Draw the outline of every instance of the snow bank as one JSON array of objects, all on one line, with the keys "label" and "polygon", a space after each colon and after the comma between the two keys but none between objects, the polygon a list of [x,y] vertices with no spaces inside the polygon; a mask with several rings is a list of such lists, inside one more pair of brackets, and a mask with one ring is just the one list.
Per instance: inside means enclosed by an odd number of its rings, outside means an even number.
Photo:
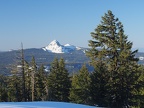
[{"label": "snow bank", "polygon": [[69,103],[61,102],[0,102],[0,108],[96,108],[96,107],[84,105],[78,104]]}]

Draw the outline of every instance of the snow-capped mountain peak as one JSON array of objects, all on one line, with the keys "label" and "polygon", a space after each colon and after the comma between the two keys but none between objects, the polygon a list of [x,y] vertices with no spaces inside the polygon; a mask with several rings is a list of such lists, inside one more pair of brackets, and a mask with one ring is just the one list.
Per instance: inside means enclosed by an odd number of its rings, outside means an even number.
[{"label": "snow-capped mountain peak", "polygon": [[42,49],[45,51],[46,51],[54,53],[68,53],[72,51],[80,49],[80,48],[73,45],[68,44],[64,45],[62,45],[56,40],[51,41],[53,42],[49,42],[51,43]]},{"label": "snow-capped mountain peak", "polygon": [[57,40],[53,40],[48,46],[61,46],[61,45]]}]

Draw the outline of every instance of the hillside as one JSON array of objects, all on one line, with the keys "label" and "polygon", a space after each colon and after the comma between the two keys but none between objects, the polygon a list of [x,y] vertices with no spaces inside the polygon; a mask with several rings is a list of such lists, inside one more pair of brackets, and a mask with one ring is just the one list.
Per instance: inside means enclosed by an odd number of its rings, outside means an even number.
[{"label": "hillside", "polygon": [[[30,62],[32,58],[32,56],[34,56],[37,64],[39,65],[44,64],[46,66],[50,66],[51,62],[53,61],[55,57],[60,58],[64,58],[65,61],[70,72],[79,70],[82,64],[83,66],[83,63],[88,63],[89,59],[86,57],[85,53],[82,52],[84,51],[79,50],[73,51],[70,53],[53,53],[46,51],[45,51],[42,49],[37,49],[34,48],[30,49],[25,49],[24,52],[25,60],[30,63]],[[0,72],[6,74],[8,73],[8,70],[10,66],[15,64],[19,62],[20,61],[19,57],[20,59],[20,51],[18,50],[15,51],[3,52],[0,53]]]},{"label": "hillside", "polygon": [[[87,50],[87,48],[77,47],[73,45],[65,44],[67,45],[62,45],[57,41],[55,40],[53,41],[45,47],[41,48],[38,48],[24,49],[24,55],[25,59],[29,64],[33,56],[34,56],[36,61],[37,65],[41,65],[41,64],[45,65],[47,69],[48,69],[51,63],[56,57],[59,58],[64,58],[66,65],[67,68],[69,72],[75,72],[79,70],[83,64],[84,63],[86,63],[89,70],[90,71],[94,70],[93,69],[89,64],[89,59],[85,54],[85,50]],[[0,73],[5,74],[9,74],[9,70],[12,65],[16,64],[20,61],[21,51],[19,50],[11,50],[13,51],[1,52],[0,53]],[[144,64],[144,53],[140,52],[136,54],[136,58],[137,56],[139,59],[139,64]]]}]

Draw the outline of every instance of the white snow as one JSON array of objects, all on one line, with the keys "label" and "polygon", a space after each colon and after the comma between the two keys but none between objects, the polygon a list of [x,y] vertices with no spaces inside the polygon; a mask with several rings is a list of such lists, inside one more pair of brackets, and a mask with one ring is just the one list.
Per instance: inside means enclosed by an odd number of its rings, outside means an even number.
[{"label": "white snow", "polygon": [[75,50],[80,50],[80,47],[76,47],[76,46],[68,44],[64,45],[61,45],[57,40],[53,40],[50,44],[43,48],[41,48],[45,51],[51,52],[54,53],[68,53]]},{"label": "white snow", "polygon": [[139,57],[139,60],[144,60],[144,57]]},{"label": "white snow", "polygon": [[97,108],[93,106],[89,106],[80,104],[76,104],[63,102],[52,102],[48,101],[50,102],[0,102],[0,108]]}]

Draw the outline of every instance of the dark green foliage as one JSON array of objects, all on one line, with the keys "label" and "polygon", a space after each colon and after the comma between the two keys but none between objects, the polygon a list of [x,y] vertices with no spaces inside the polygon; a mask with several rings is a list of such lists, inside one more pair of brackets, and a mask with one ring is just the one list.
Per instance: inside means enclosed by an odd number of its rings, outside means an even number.
[{"label": "dark green foliage", "polygon": [[0,75],[0,102],[4,102],[8,101],[7,86],[6,88],[7,82],[6,81],[6,77],[2,75]]},{"label": "dark green foliage", "polygon": [[48,76],[48,86],[49,96],[49,100],[54,101],[68,101],[69,92],[70,84],[70,83],[67,70],[65,68],[65,64],[63,59],[60,60],[60,63],[57,58],[55,58],[51,65],[50,72],[50,74]]},{"label": "dark green foliage", "polygon": [[72,102],[83,104],[91,104],[90,99],[90,76],[88,71],[85,65],[83,65],[83,67],[79,70],[78,74],[74,75],[72,79],[72,86],[70,90],[70,97],[69,97]]},{"label": "dark green foliage", "polygon": [[70,82],[68,70],[65,68],[65,63],[63,58],[61,58],[59,62],[59,69],[60,77],[59,75],[60,79],[58,80],[62,80],[60,82],[60,91],[61,99],[59,100],[67,102],[69,101],[68,96],[69,98],[69,94],[70,84],[71,86]]},{"label": "dark green foliage", "polygon": [[25,62],[25,70],[24,68],[25,72],[25,78],[26,82],[25,80],[26,93],[26,97],[27,101],[32,101],[32,95],[31,91],[32,93],[31,84],[31,70],[29,64],[30,63]]},{"label": "dark green foliage", "polygon": [[51,101],[55,100],[56,101],[57,100],[58,102],[58,92],[57,94],[58,85],[59,85],[57,81],[58,81],[57,78],[59,75],[58,71],[59,73],[59,68],[58,59],[54,59],[54,60],[51,65],[50,74],[48,76],[48,86],[49,96],[49,100],[53,100]]},{"label": "dark green foliage", "polygon": [[44,66],[42,64],[39,69],[38,68],[38,72],[35,74],[36,80],[35,78],[36,82],[35,80],[35,86],[36,98],[35,96],[36,99],[35,100],[41,101],[42,99],[43,101],[47,99],[48,94],[47,91],[48,93],[47,88],[47,84],[46,86],[47,83],[46,78],[46,74],[44,70]]},{"label": "dark green foliage", "polygon": [[24,69],[25,65],[24,61],[25,63],[24,55],[23,44],[21,42],[21,71],[22,81],[21,79],[22,83],[22,93],[23,97],[22,95],[22,100],[24,101],[28,100],[26,98],[26,93],[25,80],[25,70]]},{"label": "dark green foliage", "polygon": [[[95,30],[95,32],[92,32],[91,35],[93,39],[89,41],[89,45],[91,48],[87,53],[87,54],[91,59],[91,64],[94,66],[98,65],[97,67],[99,66],[98,62],[103,63],[103,67],[107,67],[108,73],[108,75],[106,72],[104,76],[108,76],[109,77],[104,80],[107,80],[107,88],[104,88],[104,90],[97,90],[103,92],[105,92],[106,90],[107,96],[108,105],[116,107],[120,107],[124,106],[133,105],[130,100],[133,98],[133,91],[137,91],[136,86],[138,84],[138,80],[140,75],[138,68],[139,67],[137,63],[138,59],[134,57],[136,56],[137,50],[133,51],[131,50],[132,46],[132,42],[128,41],[127,37],[124,33],[123,26],[121,22],[116,18],[115,17],[111,11],[108,11],[102,18],[101,24],[99,24]],[[103,76],[103,71],[101,71],[99,75],[95,78],[99,80],[99,76]],[[102,86],[105,82],[101,83],[97,86]],[[100,103],[97,100],[96,103]]]},{"label": "dark green foliage", "polygon": [[22,87],[21,78],[19,76],[15,75],[8,77],[8,83],[7,87],[8,93],[8,101],[17,102],[24,101],[22,100],[23,98],[23,94]]},{"label": "dark green foliage", "polygon": [[[131,101],[136,104],[134,105],[136,106],[140,106],[142,108],[144,107],[144,66],[142,66],[144,65],[140,66],[138,70],[141,74],[141,76],[139,78],[135,88],[137,89],[134,91],[133,90],[134,96],[134,100],[132,97]],[[138,90],[138,91],[137,92],[137,90]]]},{"label": "dark green foliage", "polygon": [[107,89],[108,89],[109,86],[107,85],[108,83],[109,77],[110,79],[109,73],[107,69],[107,67],[104,63],[100,62],[97,62],[94,67],[94,72],[92,72],[90,76],[91,78],[90,90],[91,102],[92,105],[107,106],[108,106],[108,103],[107,98],[108,94],[109,94]]},{"label": "dark green foliage", "polygon": [[25,72],[24,67],[25,69],[25,65],[24,54],[23,49],[22,47],[20,54],[19,52],[17,56],[16,54],[16,60],[14,65],[12,65],[11,70],[11,75],[9,76],[7,76],[7,89],[8,97],[8,101],[20,102],[21,101],[26,101],[26,95],[25,80]]},{"label": "dark green foliage", "polygon": [[35,99],[36,94],[35,85],[35,79],[36,79],[35,75],[37,72],[37,68],[35,60],[35,57],[33,56],[30,64],[32,65],[30,65],[31,71],[31,88],[32,92],[31,90],[32,96],[32,101],[36,100]]}]

